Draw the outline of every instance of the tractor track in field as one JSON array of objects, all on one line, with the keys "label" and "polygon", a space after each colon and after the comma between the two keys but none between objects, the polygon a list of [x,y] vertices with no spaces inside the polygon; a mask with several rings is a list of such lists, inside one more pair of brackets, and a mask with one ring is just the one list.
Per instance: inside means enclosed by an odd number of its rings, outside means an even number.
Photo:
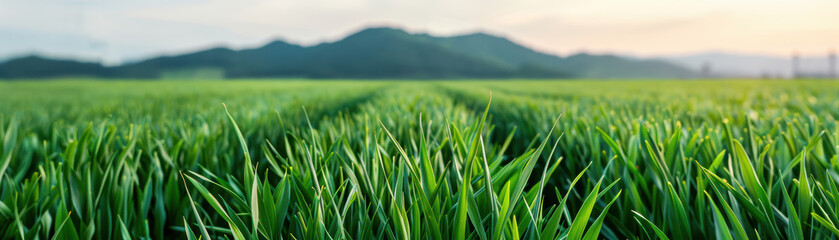
[{"label": "tractor track in field", "polygon": [[336,100],[341,102],[341,103],[329,108],[323,109],[319,112],[315,113],[308,113],[308,116],[313,128],[318,129],[322,121],[342,115],[352,115],[358,112],[363,105],[375,100],[384,93],[396,87],[396,84],[388,84],[386,85],[367,90],[365,94],[361,94],[358,96],[343,100]]},{"label": "tractor track in field", "polygon": [[[488,120],[494,128],[493,132],[489,139],[492,144],[503,144],[508,134],[512,132],[513,128],[517,128],[509,149],[507,154],[511,156],[517,156],[528,150],[527,147],[536,135],[518,128],[521,124],[516,120],[504,118],[511,114],[498,105],[503,104],[503,100],[493,97],[493,102],[490,106]],[[448,86],[440,86],[444,93],[453,99],[457,103],[461,104],[471,111],[475,116],[480,116],[487,107],[488,102],[479,98],[479,96],[471,95],[463,90]],[[485,88],[488,100],[491,90]]]}]

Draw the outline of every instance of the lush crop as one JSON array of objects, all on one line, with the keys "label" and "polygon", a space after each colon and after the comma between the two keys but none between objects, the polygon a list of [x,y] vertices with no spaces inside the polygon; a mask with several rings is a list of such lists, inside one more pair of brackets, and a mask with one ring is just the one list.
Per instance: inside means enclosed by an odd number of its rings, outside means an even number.
[{"label": "lush crop", "polygon": [[839,129],[839,84],[833,82],[681,81],[378,82],[316,81],[138,82],[52,81],[44,82],[0,82],[0,238],[9,239],[445,239],[824,239],[839,236]]}]

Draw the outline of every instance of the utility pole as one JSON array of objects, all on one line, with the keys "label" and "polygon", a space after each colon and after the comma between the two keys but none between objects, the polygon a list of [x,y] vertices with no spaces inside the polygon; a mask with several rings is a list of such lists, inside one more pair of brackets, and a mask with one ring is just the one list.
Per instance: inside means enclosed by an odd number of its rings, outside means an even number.
[{"label": "utility pole", "polygon": [[792,55],[792,79],[796,79],[799,78],[799,62],[800,58],[798,52],[796,51],[794,51]]},{"label": "utility pole", "polygon": [[835,48],[834,50],[830,50],[828,55],[829,73],[829,78],[834,79],[838,78],[837,77],[836,68],[836,62],[837,58]]},{"label": "utility pole", "polygon": [[701,70],[703,78],[707,78],[705,79],[711,78],[711,63],[707,61],[702,64]]}]

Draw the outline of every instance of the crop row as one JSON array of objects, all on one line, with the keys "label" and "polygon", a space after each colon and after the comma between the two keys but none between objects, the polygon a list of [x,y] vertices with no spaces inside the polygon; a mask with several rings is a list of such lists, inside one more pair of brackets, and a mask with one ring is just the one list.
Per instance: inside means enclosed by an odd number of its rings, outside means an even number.
[{"label": "crop row", "polygon": [[5,239],[171,239],[383,239],[694,239],[824,239],[839,235],[839,161],[837,157],[839,86],[825,82],[685,82],[663,81],[635,82],[318,82],[116,82],[60,81],[41,83],[3,83],[0,122],[3,141],[0,158],[0,234]]}]

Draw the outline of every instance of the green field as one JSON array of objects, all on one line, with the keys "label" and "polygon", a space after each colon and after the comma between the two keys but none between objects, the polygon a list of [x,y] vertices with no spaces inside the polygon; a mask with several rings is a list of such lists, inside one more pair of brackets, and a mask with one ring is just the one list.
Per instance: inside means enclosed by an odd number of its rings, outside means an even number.
[{"label": "green field", "polygon": [[441,82],[367,81],[110,81],[60,80],[0,82],[0,239],[526,239],[836,239],[839,234],[839,81],[453,81]]}]

